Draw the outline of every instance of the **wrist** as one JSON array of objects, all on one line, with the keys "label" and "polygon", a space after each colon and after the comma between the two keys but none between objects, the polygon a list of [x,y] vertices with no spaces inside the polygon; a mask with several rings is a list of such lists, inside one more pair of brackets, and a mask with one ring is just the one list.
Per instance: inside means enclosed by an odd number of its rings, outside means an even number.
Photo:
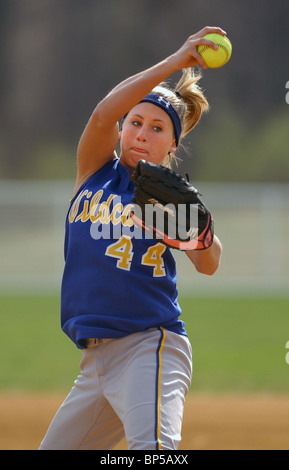
[{"label": "wrist", "polygon": [[173,54],[169,56],[166,60],[167,60],[167,62],[171,68],[171,74],[176,72],[180,70],[182,70],[182,68],[178,61],[176,53],[173,53]]}]

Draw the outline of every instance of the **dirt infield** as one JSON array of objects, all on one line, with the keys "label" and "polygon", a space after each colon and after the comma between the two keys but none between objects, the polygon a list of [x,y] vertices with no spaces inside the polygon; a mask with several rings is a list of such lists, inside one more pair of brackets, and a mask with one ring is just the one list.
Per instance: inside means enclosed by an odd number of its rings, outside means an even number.
[{"label": "dirt infield", "polygon": [[[255,395],[241,396],[225,395],[204,395],[194,394],[187,397],[183,429],[183,439],[179,450],[229,450],[233,449],[240,450],[254,449],[259,450],[289,450],[289,396]],[[0,399],[0,450],[36,450],[54,414],[63,400],[64,396],[47,395],[35,396],[16,394],[1,394]],[[121,444],[120,449],[125,449],[125,443]]]}]

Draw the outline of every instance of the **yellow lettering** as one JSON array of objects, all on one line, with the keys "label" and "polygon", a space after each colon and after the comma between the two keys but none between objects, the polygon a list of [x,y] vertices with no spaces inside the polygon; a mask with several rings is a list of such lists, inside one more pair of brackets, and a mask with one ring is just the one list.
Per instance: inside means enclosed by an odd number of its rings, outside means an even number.
[{"label": "yellow lettering", "polygon": [[[133,205],[129,204],[124,207],[122,203],[118,202],[113,206],[113,200],[120,197],[112,193],[106,201],[101,201],[103,194],[103,190],[100,190],[95,193],[91,200],[92,192],[84,189],[79,195],[74,202],[70,210],[69,217],[69,223],[81,221],[83,223],[89,220],[93,223],[98,221],[102,224],[109,224],[111,221],[114,226],[120,223],[124,226],[132,227],[133,223],[130,214]],[[84,197],[87,197],[83,204],[83,209],[79,214],[79,206]]]},{"label": "yellow lettering", "polygon": [[82,198],[87,195],[88,191],[89,190],[84,190],[86,191],[81,192],[74,202],[70,210],[69,217],[69,221],[71,224],[74,220],[77,214],[79,209],[79,205]]},{"label": "yellow lettering", "polygon": [[147,252],[143,255],[142,260],[142,264],[147,266],[151,266],[154,268],[153,271],[153,275],[154,277],[158,277],[165,276],[166,274],[163,257],[162,256],[166,250],[166,246],[160,243],[157,244],[152,246],[148,248]]},{"label": "yellow lettering", "polygon": [[97,221],[99,217],[99,213],[98,215],[95,215],[99,202],[103,194],[103,190],[99,190],[94,196],[91,201],[89,215],[90,215],[90,219],[92,223]]},{"label": "yellow lettering", "polygon": [[121,218],[123,226],[133,227],[133,222],[130,216],[131,210],[133,206],[132,204],[128,204],[124,209],[122,213],[122,217]]},{"label": "yellow lettering", "polygon": [[108,224],[110,221],[109,207],[114,197],[117,197],[113,194],[109,196],[108,200],[101,203],[99,211],[100,216],[100,222],[104,224]]},{"label": "yellow lettering", "polygon": [[[84,203],[83,211],[78,215],[75,221],[76,222],[79,220],[83,221],[81,222],[86,222],[89,218],[89,202],[87,199]],[[90,192],[86,194],[86,198],[88,199],[91,197],[92,193],[93,192]]]},{"label": "yellow lettering", "polygon": [[121,269],[130,271],[131,263],[133,256],[133,246],[130,237],[123,235],[118,241],[107,247],[105,254],[109,256],[117,259],[117,268]]},{"label": "yellow lettering", "polygon": [[[114,226],[121,222],[122,218],[123,204],[121,203],[117,203],[114,207],[111,214],[111,220]],[[118,217],[116,216],[117,212],[121,215]]]}]

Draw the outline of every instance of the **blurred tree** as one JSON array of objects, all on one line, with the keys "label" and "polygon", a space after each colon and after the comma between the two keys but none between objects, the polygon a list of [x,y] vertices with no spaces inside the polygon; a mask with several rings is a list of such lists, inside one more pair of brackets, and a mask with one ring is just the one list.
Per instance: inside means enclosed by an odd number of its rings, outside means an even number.
[{"label": "blurred tree", "polygon": [[[231,0],[219,0],[217,5],[205,0],[186,1],[118,0],[0,0],[0,58],[3,72],[0,79],[0,176],[14,178],[55,176],[70,177],[75,169],[75,151],[81,132],[95,105],[118,82],[163,58],[179,48],[187,37],[207,24],[218,24],[226,30],[233,43],[232,60],[222,69],[204,71],[202,82],[212,109],[188,140],[188,151],[193,156],[187,163],[198,179],[233,178],[235,173],[228,163],[224,146],[230,149],[240,141],[250,141],[256,152],[261,152],[260,144],[253,146],[254,136],[262,142],[261,130],[266,128],[267,135],[277,139],[277,132],[267,133],[271,120],[283,110],[285,120],[289,109],[285,101],[285,85],[289,79],[287,56],[289,3],[281,0],[276,7],[276,2],[259,0],[235,2],[233,6]],[[289,181],[288,160],[285,149],[286,135],[284,145],[278,140],[277,148],[282,162],[282,176]],[[52,172],[47,171],[47,162],[42,166],[38,159],[49,153],[43,148],[54,149],[59,158],[51,157]],[[229,145],[222,132],[218,132],[223,117],[230,134]],[[209,159],[215,148],[223,152],[217,163]],[[60,149],[65,149],[61,166],[55,163],[62,159]],[[271,178],[279,178],[278,172],[272,172]],[[210,133],[215,138],[203,140]],[[67,156],[71,151],[71,167]],[[206,162],[210,162],[210,173],[207,167]],[[250,173],[243,171],[244,178]],[[271,177],[262,173],[263,178]]]}]

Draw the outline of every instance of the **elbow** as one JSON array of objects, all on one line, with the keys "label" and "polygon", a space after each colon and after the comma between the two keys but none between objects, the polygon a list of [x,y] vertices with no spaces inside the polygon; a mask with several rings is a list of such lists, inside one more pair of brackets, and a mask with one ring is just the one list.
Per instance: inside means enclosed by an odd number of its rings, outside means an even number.
[{"label": "elbow", "polygon": [[96,126],[103,127],[107,120],[107,110],[104,102],[103,101],[99,103],[98,104],[93,111],[90,119],[94,124]]},{"label": "elbow", "polygon": [[98,103],[94,110],[92,114],[92,118],[93,118],[95,122],[102,126],[109,127],[114,126],[115,124],[119,119],[116,112],[116,108],[111,101],[111,100],[108,96]]},{"label": "elbow", "polygon": [[203,274],[207,275],[208,276],[213,276],[217,271],[219,267],[219,263],[217,264],[213,266],[212,266],[206,270]]},{"label": "elbow", "polygon": [[215,244],[214,249],[210,252],[210,256],[201,256],[196,260],[195,265],[196,270],[201,274],[203,274],[209,276],[213,276],[217,271],[220,265],[222,251],[222,247],[220,243],[218,241],[218,244]]},{"label": "elbow", "polygon": [[105,114],[105,109],[102,104],[102,102],[98,104],[93,111],[91,118],[95,123],[99,125],[103,121]]},{"label": "elbow", "polygon": [[209,265],[207,264],[204,266],[199,266],[197,265],[195,266],[198,273],[209,276],[213,276],[217,271],[219,267],[219,262],[217,262]]}]

